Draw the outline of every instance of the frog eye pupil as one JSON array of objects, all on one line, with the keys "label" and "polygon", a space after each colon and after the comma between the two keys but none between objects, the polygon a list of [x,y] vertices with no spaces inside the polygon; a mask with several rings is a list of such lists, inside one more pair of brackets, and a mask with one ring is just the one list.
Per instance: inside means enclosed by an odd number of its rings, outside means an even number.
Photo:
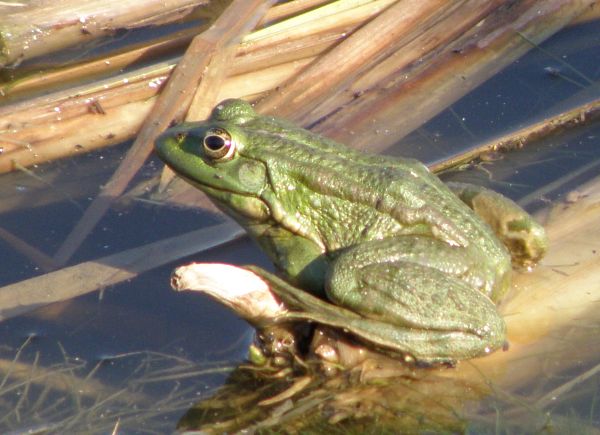
[{"label": "frog eye pupil", "polygon": [[204,139],[204,143],[207,148],[213,151],[217,151],[221,149],[222,147],[226,146],[227,142],[223,137],[212,135],[213,136],[208,136]]},{"label": "frog eye pupil", "polygon": [[232,158],[235,150],[235,144],[228,132],[219,128],[208,130],[203,140],[204,153],[213,160],[228,160]]}]

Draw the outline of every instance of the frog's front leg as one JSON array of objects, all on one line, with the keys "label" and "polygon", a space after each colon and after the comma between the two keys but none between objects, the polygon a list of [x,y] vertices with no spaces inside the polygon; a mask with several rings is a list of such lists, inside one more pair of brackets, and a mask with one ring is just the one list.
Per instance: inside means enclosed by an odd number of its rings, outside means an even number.
[{"label": "frog's front leg", "polygon": [[465,183],[457,183],[453,182],[446,184],[453,192],[491,227],[497,236],[509,250],[514,262],[523,265],[529,265],[536,264],[546,252],[548,247],[548,241],[544,228],[539,224],[524,210],[512,200],[494,191],[478,186]]},{"label": "frog's front leg", "polygon": [[492,301],[478,289],[486,279],[494,279],[487,272],[474,270],[478,260],[471,259],[468,251],[425,236],[401,236],[383,240],[366,242],[348,249],[335,260],[326,281],[326,292],[331,301],[375,321],[374,325],[384,323],[394,327],[382,329],[375,326],[369,333],[373,335],[375,342],[393,342],[397,348],[419,361],[428,362],[450,362],[486,354],[505,345],[505,326]]}]

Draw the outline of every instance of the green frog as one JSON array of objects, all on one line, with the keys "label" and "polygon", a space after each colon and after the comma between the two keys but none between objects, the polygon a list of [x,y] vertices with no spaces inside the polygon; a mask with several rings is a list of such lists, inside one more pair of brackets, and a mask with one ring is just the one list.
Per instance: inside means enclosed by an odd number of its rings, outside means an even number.
[{"label": "green frog", "polygon": [[445,184],[419,161],[362,153],[277,118],[257,114],[248,102],[229,99],[217,105],[207,121],[182,124],[165,132],[156,142],[156,152],[177,174],[207,194],[217,206],[243,226],[268,255],[280,273],[276,275],[254,268],[292,309],[287,319],[302,319],[340,329],[373,349],[425,364],[448,363],[483,355],[505,346],[505,325],[495,306],[510,285],[512,263],[534,265],[548,249],[544,229],[511,200],[495,192],[466,184]]}]

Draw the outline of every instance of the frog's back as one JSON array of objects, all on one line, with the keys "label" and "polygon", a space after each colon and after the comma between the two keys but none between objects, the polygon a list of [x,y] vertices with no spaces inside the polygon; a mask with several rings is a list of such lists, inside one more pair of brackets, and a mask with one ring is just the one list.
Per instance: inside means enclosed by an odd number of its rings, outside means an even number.
[{"label": "frog's back", "polygon": [[[319,229],[328,250],[335,250],[363,241],[404,234],[427,234],[432,220],[443,219],[451,223],[470,244],[478,244],[485,254],[506,257],[507,253],[488,227],[435,175],[418,160],[363,153],[277,118],[259,117],[243,125],[251,142],[255,137],[256,145],[245,152],[254,153],[253,157],[265,161],[273,179],[274,189],[280,187],[279,196],[288,205],[290,210],[302,210],[313,226]],[[429,222],[417,222],[413,225],[406,223],[407,216],[400,211],[418,210],[430,213]],[[313,209],[300,203],[293,203],[299,199],[312,198]],[[395,218],[391,210],[401,212]]]},{"label": "frog's back", "polygon": [[[395,207],[406,210],[405,215],[410,215],[410,210],[417,211],[421,219],[417,218],[414,225],[409,225],[401,231],[420,232],[422,224],[430,228],[434,224],[443,225],[443,221],[453,228],[448,229],[449,234],[456,232],[456,238],[464,240],[464,244],[473,245],[483,251],[485,255],[492,255],[500,257],[505,261],[509,261],[507,251],[493,233],[492,229],[463,202],[435,175],[430,172],[427,167],[417,160],[382,157],[379,171],[373,171],[369,176],[373,185],[379,185],[376,189],[382,195],[377,200],[378,204],[394,201]],[[367,173],[371,172],[368,167],[355,169]],[[458,239],[454,244],[463,245]],[[409,216],[404,219],[399,219],[405,223]]]}]

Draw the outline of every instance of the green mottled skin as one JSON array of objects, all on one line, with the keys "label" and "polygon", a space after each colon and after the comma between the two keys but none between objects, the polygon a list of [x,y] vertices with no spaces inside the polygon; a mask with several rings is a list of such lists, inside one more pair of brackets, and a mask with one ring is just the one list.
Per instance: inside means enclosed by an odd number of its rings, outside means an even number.
[{"label": "green mottled skin", "polygon": [[[279,119],[256,114],[248,103],[238,100],[227,100],[215,108],[210,118],[204,122],[184,124],[168,131],[159,138],[156,145],[157,154],[179,175],[208,194],[217,205],[243,225],[267,253],[286,279],[282,282],[266,272],[261,272],[276,288],[284,287],[290,299],[315,300],[305,296],[305,290],[330,302],[302,307],[305,318],[344,328],[375,347],[425,362],[449,362],[485,354],[502,346],[505,341],[505,326],[493,303],[506,292],[510,282],[511,256],[523,263],[535,263],[543,254],[547,245],[543,229],[512,201],[491,191],[468,185],[447,186],[418,161],[360,153]],[[208,130],[216,127],[228,132],[237,148],[228,158],[216,159],[205,152],[203,141]]]}]

